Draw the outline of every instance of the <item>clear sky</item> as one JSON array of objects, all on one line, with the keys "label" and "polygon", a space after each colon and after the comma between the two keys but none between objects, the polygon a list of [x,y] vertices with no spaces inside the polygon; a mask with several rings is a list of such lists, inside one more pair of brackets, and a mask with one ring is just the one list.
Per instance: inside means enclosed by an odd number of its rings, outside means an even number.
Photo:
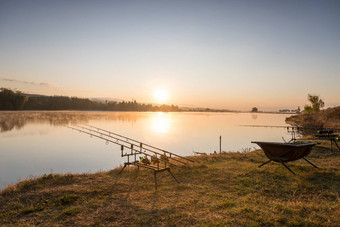
[{"label": "clear sky", "polygon": [[[187,106],[249,110],[255,106],[262,110],[276,110],[282,108],[296,108],[307,103],[307,93],[320,95],[327,106],[340,105],[340,1],[320,0],[316,1],[282,0],[255,1],[197,0],[157,0],[153,1],[133,0],[90,1],[82,0],[53,1],[45,0],[38,1],[28,0],[0,0],[0,86],[32,93],[86,97],[109,97],[117,99],[154,103],[159,102]],[[153,95],[162,94],[158,99]]]}]

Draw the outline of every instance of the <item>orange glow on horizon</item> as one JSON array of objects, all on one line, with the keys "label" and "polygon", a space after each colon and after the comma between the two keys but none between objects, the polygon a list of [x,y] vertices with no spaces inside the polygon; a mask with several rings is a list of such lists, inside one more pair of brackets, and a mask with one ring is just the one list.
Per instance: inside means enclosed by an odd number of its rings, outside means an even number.
[{"label": "orange glow on horizon", "polygon": [[154,95],[155,100],[160,103],[163,103],[167,101],[169,97],[169,94],[167,90],[163,89],[160,88],[160,89],[155,90],[153,95]]}]

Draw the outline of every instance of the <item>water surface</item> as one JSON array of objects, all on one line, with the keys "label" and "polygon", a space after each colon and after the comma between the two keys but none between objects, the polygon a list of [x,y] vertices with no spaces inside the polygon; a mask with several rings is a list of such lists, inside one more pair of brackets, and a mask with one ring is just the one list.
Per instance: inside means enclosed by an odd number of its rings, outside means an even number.
[{"label": "water surface", "polygon": [[131,112],[71,112],[67,111],[55,112],[27,112],[0,112],[0,126],[1,130],[0,137],[0,188],[26,178],[51,173],[85,173],[109,170],[124,163],[125,158],[120,157],[120,147],[112,144],[108,145],[104,141],[70,129],[64,126],[75,124],[87,124],[102,128],[161,148],[180,155],[192,155],[196,152],[212,153],[219,150],[219,136],[222,136],[222,151],[242,151],[258,147],[250,141],[274,141],[281,142],[283,137],[289,141],[290,135],[282,128],[256,127],[245,127],[240,125],[260,125],[285,126],[285,119],[288,114],[234,113],[179,113]]}]

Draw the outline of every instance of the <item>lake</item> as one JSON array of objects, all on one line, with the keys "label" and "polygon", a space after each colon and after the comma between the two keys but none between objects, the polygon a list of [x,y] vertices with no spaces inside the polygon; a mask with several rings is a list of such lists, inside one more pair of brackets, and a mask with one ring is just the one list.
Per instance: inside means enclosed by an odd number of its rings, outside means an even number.
[{"label": "lake", "polygon": [[283,136],[287,141],[292,137],[284,128],[266,127],[251,127],[246,125],[286,126],[285,119],[289,114],[243,113],[197,113],[187,112],[169,113],[147,112],[91,112],[61,111],[57,112],[39,111],[21,111],[19,112],[0,112],[0,188],[24,179],[51,173],[90,173],[100,171],[110,170],[123,164],[125,159],[120,156],[120,146],[112,144],[106,145],[106,141],[72,130],[65,126],[77,124],[87,124],[108,130],[155,146],[177,154],[186,156],[192,155],[196,152],[208,153],[219,152],[219,136],[222,136],[222,150],[231,152],[252,150],[258,147],[250,141],[282,141]]}]

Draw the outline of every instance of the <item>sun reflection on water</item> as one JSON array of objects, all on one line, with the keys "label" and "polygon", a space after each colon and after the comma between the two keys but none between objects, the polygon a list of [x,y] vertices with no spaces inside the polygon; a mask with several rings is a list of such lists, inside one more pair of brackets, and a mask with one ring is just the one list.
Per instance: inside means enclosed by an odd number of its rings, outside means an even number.
[{"label": "sun reflection on water", "polygon": [[171,127],[171,116],[167,114],[165,114],[161,112],[160,112],[156,115],[152,117],[152,121],[151,125],[152,127],[152,131],[156,132],[157,133],[167,133],[170,131]]}]

